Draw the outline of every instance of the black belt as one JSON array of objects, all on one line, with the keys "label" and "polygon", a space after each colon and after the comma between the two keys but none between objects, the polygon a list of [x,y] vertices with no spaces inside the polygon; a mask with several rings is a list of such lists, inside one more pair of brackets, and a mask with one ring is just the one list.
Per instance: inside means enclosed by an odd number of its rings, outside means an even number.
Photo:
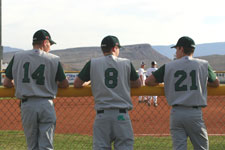
[{"label": "black belt", "polygon": [[188,107],[195,108],[199,108],[201,106],[187,106],[175,104],[175,105],[171,106],[173,107],[177,107],[179,106]]},{"label": "black belt", "polygon": [[20,102],[24,103],[28,101],[28,100],[29,99],[25,98],[20,100],[22,101]]},{"label": "black belt", "polygon": [[[22,100],[21,98],[21,103],[24,103],[28,101],[28,98],[23,98]],[[51,97],[39,97],[41,98],[54,99]]]},{"label": "black belt", "polygon": [[[119,109],[119,113],[126,113],[126,109]],[[97,114],[105,113],[104,112],[104,110],[97,110]]]}]

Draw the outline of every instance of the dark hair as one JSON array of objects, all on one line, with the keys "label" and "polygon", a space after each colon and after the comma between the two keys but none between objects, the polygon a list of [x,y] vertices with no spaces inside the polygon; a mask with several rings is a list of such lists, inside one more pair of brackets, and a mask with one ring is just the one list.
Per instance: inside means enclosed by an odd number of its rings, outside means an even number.
[{"label": "dark hair", "polygon": [[191,47],[183,47],[184,51],[185,54],[189,55],[193,53],[194,53],[195,48]]},{"label": "dark hair", "polygon": [[35,45],[39,45],[43,44],[44,40],[42,41],[33,41],[32,45],[34,46]]},{"label": "dark hair", "polygon": [[107,53],[111,51],[112,47],[111,48],[107,47],[101,47],[103,53]]},{"label": "dark hair", "polygon": [[157,64],[157,62],[156,61],[152,61],[151,64],[152,66]]}]

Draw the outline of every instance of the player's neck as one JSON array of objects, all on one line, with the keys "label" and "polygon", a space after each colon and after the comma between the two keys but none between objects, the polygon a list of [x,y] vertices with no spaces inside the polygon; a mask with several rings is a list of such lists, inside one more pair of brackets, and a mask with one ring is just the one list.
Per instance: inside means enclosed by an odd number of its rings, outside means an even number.
[{"label": "player's neck", "polygon": [[193,53],[189,55],[185,54],[183,57],[187,56],[188,57],[192,58],[193,57]]},{"label": "player's neck", "polygon": [[44,51],[48,53],[49,52],[45,50],[44,47],[36,45],[37,46],[33,46],[33,49]]},{"label": "player's neck", "polygon": [[184,54],[180,57],[176,59],[179,59],[184,57],[188,57],[193,58],[193,52],[192,54],[188,54],[182,53]]},{"label": "player's neck", "polygon": [[33,48],[33,49],[40,50],[44,50],[43,47],[42,47],[38,45],[34,45]]},{"label": "player's neck", "polygon": [[103,52],[104,56],[112,55],[116,57],[117,57],[115,53],[113,52],[106,52],[108,53],[104,53]]}]

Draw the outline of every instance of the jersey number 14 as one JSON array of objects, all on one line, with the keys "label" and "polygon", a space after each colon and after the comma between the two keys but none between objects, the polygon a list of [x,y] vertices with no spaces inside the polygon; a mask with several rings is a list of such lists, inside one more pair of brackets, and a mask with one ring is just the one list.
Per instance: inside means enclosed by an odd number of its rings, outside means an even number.
[{"label": "jersey number 14", "polygon": [[[44,85],[45,80],[44,73],[45,66],[46,65],[42,64],[31,74],[32,79],[36,80],[36,84],[40,85]],[[30,83],[30,79],[28,75],[29,75],[29,68],[30,64],[31,63],[27,62],[23,65],[24,71],[24,77],[22,81],[24,83]]]}]

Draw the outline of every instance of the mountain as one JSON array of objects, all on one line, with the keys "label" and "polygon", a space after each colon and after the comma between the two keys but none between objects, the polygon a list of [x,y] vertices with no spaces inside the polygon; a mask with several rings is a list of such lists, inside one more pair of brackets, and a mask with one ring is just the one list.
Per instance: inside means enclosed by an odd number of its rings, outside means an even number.
[{"label": "mountain", "polygon": [[153,49],[157,51],[161,54],[168,57],[168,58],[173,59],[175,54],[175,50],[170,48],[172,45],[168,45],[170,46],[152,46]]},{"label": "mountain", "polygon": [[[209,43],[201,44],[196,45],[196,49],[194,55],[196,57],[212,55],[225,55],[225,42],[217,42],[213,43]],[[153,49],[163,55],[171,59],[173,59],[174,58],[175,50],[170,48],[172,45],[158,45],[160,46],[154,45],[156,46],[152,46],[152,50]],[[10,47],[5,47],[4,45],[3,50],[4,53],[19,51],[23,49],[14,48]],[[138,45],[140,45],[139,43]]]},{"label": "mountain", "polygon": [[20,51],[24,49],[22,49],[14,48],[6,46],[4,46],[3,49],[3,53],[12,52]]},{"label": "mountain", "polygon": [[[205,56],[212,55],[225,55],[225,42],[217,42],[215,43],[210,43],[200,44],[196,45],[196,48],[194,54],[195,57]],[[154,49],[163,55],[169,57],[167,58],[173,59],[174,57],[174,55],[176,51],[177,50],[169,48],[173,45],[168,45],[166,46],[152,46],[153,50]]]},{"label": "mountain", "polygon": [[225,71],[225,55],[212,55],[208,56],[202,56],[197,58],[203,59],[208,61],[214,70],[219,71]]},{"label": "mountain", "polygon": [[[120,53],[120,57],[122,57],[130,59],[134,65],[134,66],[137,70],[140,66],[140,64],[143,60],[146,64],[146,69],[151,66],[151,61],[157,61],[158,65],[159,66],[160,66],[172,60],[173,58],[173,54],[175,54],[175,50],[170,49],[170,46],[162,46],[158,47],[156,46],[152,46],[149,44],[137,44],[135,45],[128,45],[121,48]],[[59,56],[60,56],[64,69],[70,71],[79,71],[85,64],[87,62],[92,58],[102,56],[102,53],[100,47],[82,47],[78,48],[73,48],[57,50],[50,51],[50,52]],[[224,43],[212,43],[210,44],[203,44],[197,45],[197,46],[194,57],[197,57],[203,59],[208,60],[214,70],[220,71],[224,71],[225,69],[225,50],[222,48],[225,47]],[[4,50],[3,58],[3,62],[5,63],[9,62],[15,52],[15,51],[11,52],[7,52]],[[214,49],[213,51],[209,49]],[[22,49],[18,49],[16,50],[20,50]],[[212,54],[216,53],[216,55]]]},{"label": "mountain", "polygon": [[[131,60],[135,68],[137,69],[139,68],[142,61],[144,61],[147,67],[150,67],[151,61],[155,61],[154,60],[158,62],[159,66],[168,62],[171,61],[170,59],[165,56],[162,55],[156,51],[152,49],[151,45],[147,44],[138,44],[136,45],[127,45],[120,49],[120,57],[127,58]],[[84,65],[92,58],[103,56],[102,52],[100,48],[101,47],[83,47],[79,48],[74,48],[59,50],[51,51],[51,53],[55,54],[59,56],[60,56],[62,62],[68,66],[73,70],[81,70]]]},{"label": "mountain", "polygon": [[[56,55],[60,56],[61,61],[65,70],[81,70],[84,65],[92,58],[99,57],[103,55],[101,50],[100,47],[82,47],[78,48],[72,48],[59,50],[49,51],[52,53]],[[136,45],[132,45],[124,46],[120,51],[120,57],[127,58],[131,60],[135,68],[137,69],[139,68],[142,61],[144,61],[147,67],[150,67],[151,61],[157,61],[158,65],[160,66],[172,60],[170,60],[170,59],[165,56],[162,55],[153,49],[152,49],[151,45],[147,44],[138,44]],[[15,52],[11,52],[7,53],[4,53],[3,58],[3,62],[9,62]]]}]

